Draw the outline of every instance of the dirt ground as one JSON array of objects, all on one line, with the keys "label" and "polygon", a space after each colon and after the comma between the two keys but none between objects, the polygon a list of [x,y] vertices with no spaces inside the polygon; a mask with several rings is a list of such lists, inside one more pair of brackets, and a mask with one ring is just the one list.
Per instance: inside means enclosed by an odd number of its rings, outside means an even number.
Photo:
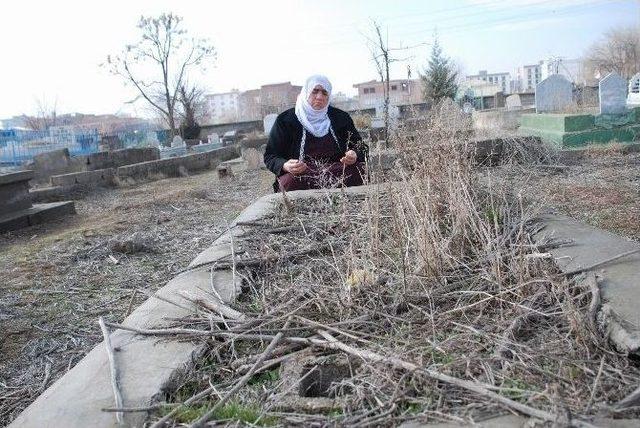
[{"label": "dirt ground", "polygon": [[0,235],[0,426],[8,423],[49,385],[71,368],[102,338],[97,320],[100,315],[111,321],[121,321],[151,293],[162,286],[212,243],[241,211],[259,197],[271,192],[272,174],[263,170],[245,172],[234,178],[219,180],[214,170],[187,177],[165,179],[121,188],[97,190],[76,201],[77,215],[54,222]]},{"label": "dirt ground", "polygon": [[[588,155],[584,161],[579,164],[565,167],[527,166],[517,171],[518,175],[509,179],[526,183],[527,194],[542,201],[545,206],[583,222],[618,234],[640,242],[640,153],[623,154],[614,146],[595,147],[588,151]],[[506,168],[497,170],[498,174],[513,170]]]}]

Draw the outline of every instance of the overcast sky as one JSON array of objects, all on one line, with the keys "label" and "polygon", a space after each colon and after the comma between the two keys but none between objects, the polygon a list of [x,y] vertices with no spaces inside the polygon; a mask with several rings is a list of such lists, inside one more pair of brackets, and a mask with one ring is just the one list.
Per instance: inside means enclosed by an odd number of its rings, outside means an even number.
[{"label": "overcast sky", "polygon": [[262,84],[290,81],[300,85],[309,74],[324,73],[332,80],[335,90],[353,94],[353,83],[375,79],[377,75],[365,38],[371,35],[371,19],[378,21],[388,35],[389,45],[396,48],[419,45],[413,49],[397,52],[398,62],[393,63],[392,78],[406,77],[407,64],[416,72],[426,65],[435,28],[446,54],[456,60],[469,75],[486,68],[490,72],[513,71],[518,65],[534,63],[551,55],[574,59],[611,27],[640,24],[640,1],[588,0],[432,0],[371,0],[201,1],[177,0],[41,1],[22,0],[3,2],[0,29],[0,119],[24,113],[35,114],[38,99],[57,106],[58,112],[111,113],[125,112],[143,114],[143,109],[126,104],[136,93],[100,66],[109,54],[116,54],[127,44],[137,41],[137,24],[139,17],[171,12],[184,17],[184,27],[194,36],[209,38],[217,51],[217,60],[200,79],[210,92],[224,92],[236,88],[244,90],[258,87]]}]

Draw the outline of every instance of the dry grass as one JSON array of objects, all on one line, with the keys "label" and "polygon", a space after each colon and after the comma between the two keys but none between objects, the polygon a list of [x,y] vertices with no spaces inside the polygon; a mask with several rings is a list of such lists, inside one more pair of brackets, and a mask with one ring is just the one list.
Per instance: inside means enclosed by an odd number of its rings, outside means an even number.
[{"label": "dry grass", "polygon": [[[609,404],[618,401],[635,388],[640,380],[640,369],[609,346],[589,318],[588,309],[593,297],[588,288],[559,274],[544,248],[534,244],[531,235],[537,228],[534,218],[539,207],[524,197],[527,184],[521,180],[518,187],[472,165],[466,140],[470,123],[446,105],[427,118],[428,126],[410,139],[395,141],[403,154],[403,178],[399,186],[380,185],[374,193],[356,196],[345,193],[328,193],[320,197],[282,206],[277,216],[255,224],[255,232],[241,241],[243,253],[236,261],[239,267],[246,258],[266,260],[260,268],[241,269],[246,289],[237,305],[250,319],[225,325],[210,322],[218,314],[205,309],[177,325],[205,330],[216,340],[209,341],[210,355],[195,376],[187,380],[172,399],[180,401],[203,389],[215,390],[184,423],[209,420],[218,396],[231,397],[242,384],[239,379],[253,363],[258,371],[276,368],[278,361],[255,363],[277,333],[282,343],[274,352],[285,357],[304,347],[321,356],[345,353],[358,360],[353,376],[339,381],[332,387],[344,399],[332,413],[278,411],[286,394],[276,377],[264,388],[245,387],[232,398],[249,407],[261,406],[260,419],[307,426],[394,426],[405,421],[472,421],[513,410],[549,421],[578,426],[594,415],[611,413]],[[622,416],[638,416],[632,409]],[[508,168],[522,168],[516,162]]]},{"label": "dry grass", "polygon": [[201,251],[208,247],[238,213],[258,197],[270,191],[271,174],[261,171],[248,172],[235,179],[219,181],[214,170],[186,178],[176,178],[139,184],[132,183],[129,187],[97,190],[76,202],[77,215],[59,221],[0,235],[0,379],[0,425],[8,423],[47,387],[77,363],[94,345],[102,340],[97,320],[101,314],[112,320],[121,320],[147,298],[145,292],[154,292],[182,269]]}]

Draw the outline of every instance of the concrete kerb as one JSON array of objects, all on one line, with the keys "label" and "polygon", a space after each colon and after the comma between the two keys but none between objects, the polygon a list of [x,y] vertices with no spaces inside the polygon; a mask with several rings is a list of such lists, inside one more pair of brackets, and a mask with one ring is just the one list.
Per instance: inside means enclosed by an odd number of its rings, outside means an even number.
[{"label": "concrete kerb", "polygon": [[[640,288],[637,281],[640,276],[640,251],[590,270],[596,273],[603,303],[599,316],[599,321],[609,340],[618,351],[628,354],[640,355],[640,313],[637,309],[637,304],[640,300]],[[560,241],[567,241],[571,243],[549,250],[562,272],[570,272],[576,269],[592,266],[616,256],[640,249],[640,244],[603,230],[580,223],[566,216],[549,214],[539,217],[546,228],[534,238],[541,242],[551,237]]]}]

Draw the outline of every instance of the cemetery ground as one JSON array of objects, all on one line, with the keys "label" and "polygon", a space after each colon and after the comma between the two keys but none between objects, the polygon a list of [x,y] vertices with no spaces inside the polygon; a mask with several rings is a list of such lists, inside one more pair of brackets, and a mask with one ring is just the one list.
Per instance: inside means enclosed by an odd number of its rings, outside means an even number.
[{"label": "cemetery ground", "polygon": [[[400,177],[401,184],[365,194],[335,193],[281,203],[273,214],[253,223],[242,239],[236,261],[245,291],[232,306],[243,315],[212,324],[223,313],[201,301],[197,312],[162,329],[137,333],[203,341],[209,346],[206,354],[151,417],[152,427],[217,424],[308,426],[397,426],[403,423],[470,422],[514,411],[557,426],[593,426],[583,421],[595,417],[638,418],[637,408],[614,412],[613,406],[637,388],[640,377],[638,362],[610,348],[592,320],[594,296],[581,277],[563,277],[544,251],[559,243],[534,244],[531,236],[539,225],[530,222],[544,205],[584,221],[638,239],[637,220],[623,215],[638,212],[638,155],[622,156],[615,148],[595,149],[582,165],[567,168],[551,163],[556,155],[550,151],[545,164],[520,160],[494,168],[474,168],[456,145],[446,140],[429,148],[401,147],[401,157],[412,173]],[[611,421],[595,422],[595,426],[611,426]]]},{"label": "cemetery ground", "polygon": [[272,174],[259,170],[244,173],[237,177],[219,180],[215,169],[200,174],[131,185],[125,187],[95,190],[76,201],[77,214],[54,222],[0,235],[0,427],[9,422],[47,387],[77,363],[102,337],[97,321],[99,315],[118,322],[187,265],[196,255],[209,246],[234,218],[255,199],[271,191]]},{"label": "cemetery ground", "polygon": [[[607,414],[601,403],[615,403],[636,388],[640,373],[637,363],[611,350],[587,321],[591,295],[578,284],[558,278],[557,269],[535,249],[522,222],[526,215],[513,199],[520,192],[537,207],[546,206],[585,222],[639,241],[640,237],[639,154],[623,155],[616,145],[591,149],[584,162],[571,166],[557,165],[551,152],[546,164],[519,162],[472,172],[447,145],[427,156],[410,158],[419,181],[395,192],[391,198],[370,199],[337,195],[292,207],[282,206],[243,242],[245,254],[273,258],[284,253],[303,254],[302,260],[238,270],[248,290],[235,306],[251,317],[248,323],[229,320],[204,357],[167,400],[171,402],[150,416],[150,424],[171,413],[168,424],[192,423],[207,414],[222,423],[322,425],[391,425],[409,420],[459,422],[505,411],[494,400],[504,398],[538,412],[536,417]],[[98,316],[116,324],[209,246],[244,207],[271,190],[272,175],[264,171],[249,172],[221,183],[212,172],[99,191],[76,201],[78,216],[0,236],[2,291],[0,298],[0,422],[7,423],[102,339],[97,320]],[[177,329],[214,328],[206,308],[190,318],[174,322]],[[299,357],[309,381],[286,379],[277,365]],[[494,250],[493,239],[468,239],[476,228],[506,245],[504,259],[485,259]],[[318,366],[335,367],[337,384],[316,389]],[[321,399],[315,411],[289,400],[304,382],[304,397]],[[451,378],[476,380],[493,387],[479,395],[469,393],[468,384],[450,384]],[[305,339],[323,330],[322,340],[339,342],[310,352]],[[259,370],[236,395],[229,395],[239,378],[255,369]],[[488,173],[495,181],[495,206],[483,191]],[[534,306],[543,318],[524,318],[520,308]],[[428,227],[451,218],[461,219],[443,231]],[[206,390],[205,400],[174,407]],[[484,229],[488,218],[505,226],[496,231]],[[412,361],[435,371],[412,372]],[[457,211],[451,216],[440,208],[453,202]],[[624,418],[638,417],[634,409],[615,415]],[[439,184],[425,192],[424,178]],[[435,218],[423,218],[419,213],[428,208]],[[426,283],[434,274],[447,282]],[[451,264],[464,254],[466,266]],[[273,353],[264,353],[268,343],[274,343]],[[216,408],[219,397],[231,398]],[[494,289],[498,279],[506,288]],[[197,340],[184,334],[178,340]],[[461,176],[446,173],[458,169]]]}]

